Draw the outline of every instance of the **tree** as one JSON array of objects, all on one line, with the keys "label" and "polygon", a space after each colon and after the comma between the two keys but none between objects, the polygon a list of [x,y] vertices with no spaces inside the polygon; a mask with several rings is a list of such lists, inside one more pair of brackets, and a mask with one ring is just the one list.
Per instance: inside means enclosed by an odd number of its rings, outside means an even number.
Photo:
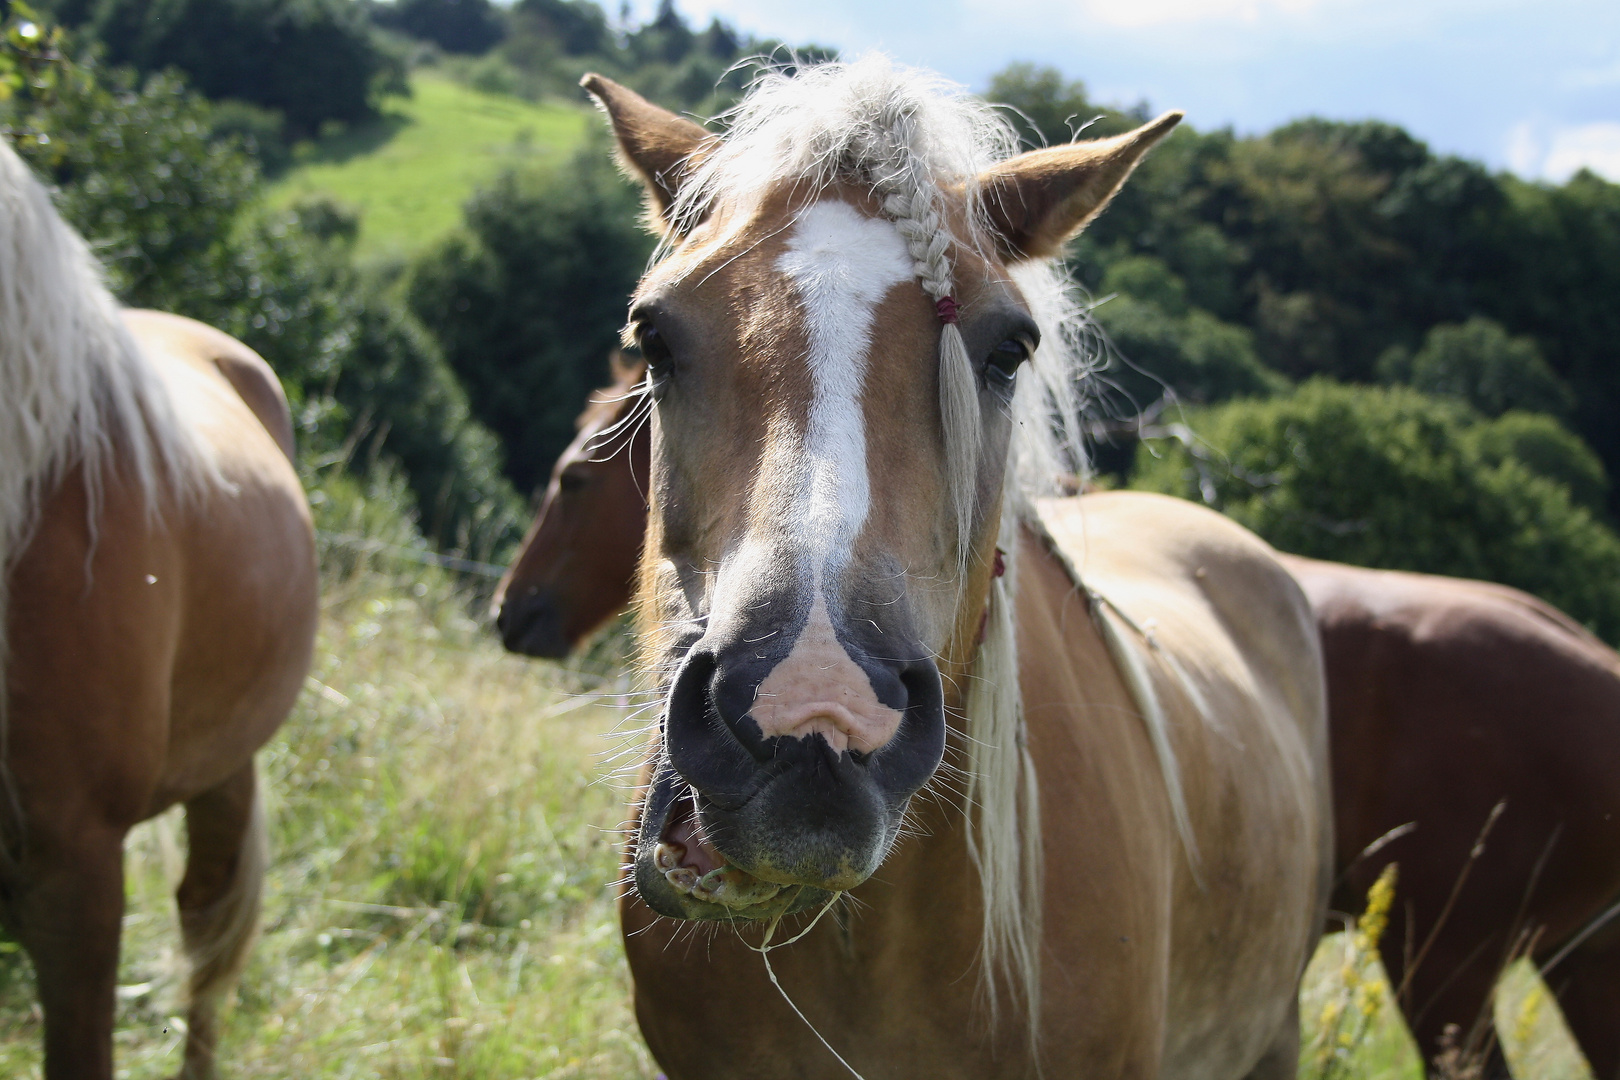
[{"label": "tree", "polygon": [[374,23],[435,44],[447,52],[481,56],[505,38],[506,27],[501,10],[487,0],[394,0],[386,3],[374,3],[369,10]]},{"label": "tree", "polygon": [[1384,381],[1405,383],[1422,392],[1459,398],[1489,416],[1498,416],[1512,408],[1567,417],[1574,407],[1572,391],[1551,371],[1535,341],[1527,336],[1510,336],[1499,323],[1479,315],[1462,324],[1441,324],[1430,329],[1416,354],[1397,345],[1379,359],[1379,374]]},{"label": "tree", "polygon": [[282,112],[294,135],[313,135],[325,121],[358,122],[374,116],[374,97],[385,89],[404,90],[403,73],[396,61],[378,47],[359,7],[348,0],[60,0],[57,13],[63,22],[103,45],[107,62],[150,73],[174,66],[184,72],[191,84],[208,97],[238,99]]},{"label": "tree", "polygon": [[422,257],[411,272],[409,306],[437,338],[449,362],[465,384],[474,415],[498,435],[507,453],[507,474],[521,492],[535,488],[573,435],[573,421],[590,391],[606,378],[606,360],[625,318],[628,298],[644,267],[652,242],[639,225],[640,198],[611,168],[607,147],[597,138],[563,167],[533,172],[508,172],[472,198],[465,210],[465,228]]},{"label": "tree", "polygon": [[1254,530],[1281,550],[1360,565],[1493,580],[1539,594],[1612,641],[1620,640],[1620,538],[1572,497],[1570,485],[1516,456],[1514,419],[1497,439],[1479,432],[1485,421],[1462,403],[1432,398],[1406,388],[1358,388],[1314,379],[1291,393],[1267,400],[1237,401],[1192,414],[1183,440],[1139,448],[1133,486],[1203,501]]}]

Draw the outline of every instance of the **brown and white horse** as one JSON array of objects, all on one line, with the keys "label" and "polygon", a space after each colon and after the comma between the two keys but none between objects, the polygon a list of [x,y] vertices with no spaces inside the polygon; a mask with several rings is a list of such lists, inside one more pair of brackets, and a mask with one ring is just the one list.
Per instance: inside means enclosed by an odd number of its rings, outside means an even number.
[{"label": "brown and white horse", "polygon": [[184,1077],[212,1076],[218,1001],[242,968],[255,933],[267,850],[253,756],[284,718],[306,677],[316,620],[316,570],[310,517],[294,467],[288,408],[276,377],[256,354],[228,336],[178,316],[119,311],[83,242],[57,216],[45,192],[7,145],[0,141],[0,575],[4,622],[3,712],[0,716],[0,919],[32,958],[44,1012],[46,1077],[109,1079],[123,894],[122,845],[131,826],[177,803],[185,804],[190,854],[176,900],[191,971]]},{"label": "brown and white horse", "polygon": [[[1407,990],[1398,1000],[1425,1056],[1436,1051],[1444,1026],[1491,1018],[1491,993],[1503,955],[1522,932],[1541,930],[1530,956],[1553,966],[1547,973],[1570,1027],[1598,1077],[1620,1077],[1620,787],[1620,656],[1553,608],[1517,590],[1481,582],[1376,570],[1286,556],[1282,560],[1310,599],[1322,642],[1328,689],[1339,911],[1355,912],[1384,864],[1400,862],[1398,902],[1382,944],[1386,971]],[[645,519],[650,429],[637,421],[645,400],[633,393],[644,367],[615,361],[615,384],[596,393],[580,419],[581,437],[557,460],[551,489],[494,602],[508,649],[529,655],[563,656],[629,605]],[[1468,864],[1477,836],[1498,800],[1507,804],[1479,858]],[[1469,876],[1443,922],[1440,917],[1465,865]],[[1433,938],[1421,965],[1408,959]]]},{"label": "brown and white horse", "polygon": [[[633,296],[630,330],[648,363],[653,426],[650,507],[640,592],[646,656],[666,698],[640,801],[621,912],[643,1034],[672,1078],[866,1075],[961,1077],[1116,1074],[1172,1077],[1292,1077],[1298,1055],[1297,983],[1319,932],[1332,869],[1321,656],[1304,597],[1264,544],[1220,516],[1176,500],[1127,494],[1038,502],[1046,481],[1070,471],[1077,371],[1049,258],[1110,199],[1139,159],[1180,118],[1172,113],[1126,136],[1010,157],[1011,135],[994,114],[931,78],[875,59],[761,79],[721,139],[600,77],[588,78],[666,233],[663,253]],[[799,912],[792,942],[764,960],[748,947]],[[694,940],[692,921],[739,928]],[[774,997],[766,961],[793,1005]]]}]

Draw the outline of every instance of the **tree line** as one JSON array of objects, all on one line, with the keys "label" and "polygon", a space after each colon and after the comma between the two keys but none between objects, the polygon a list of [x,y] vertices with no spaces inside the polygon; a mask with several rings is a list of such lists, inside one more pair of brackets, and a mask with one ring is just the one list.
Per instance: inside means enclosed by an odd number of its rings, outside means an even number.
[{"label": "tree line", "polygon": [[[1620,187],[1585,171],[1562,184],[1530,182],[1434,151],[1393,124],[1306,119],[1257,137],[1182,125],[1074,246],[1069,265],[1091,307],[1103,364],[1091,379],[1098,410],[1120,421],[1097,457],[1112,479],[1198,498],[1235,515],[1286,549],[1375,565],[1493,578],[1538,592],[1613,638],[1620,637],[1620,556],[1609,477],[1620,464],[1620,306]],[[712,116],[742,93],[750,54],[811,63],[829,51],[747,39],[719,21],[694,29],[667,1],[646,25],[624,25],[590,0],[521,0],[507,9],[481,0],[56,0],[56,11],[84,45],[75,69],[95,90],[57,89],[51,104],[29,106],[67,135],[55,150],[26,152],[58,186],[60,204],[103,251],[123,297],[210,318],[267,354],[301,404],[309,436],[358,467],[392,456],[409,480],[425,527],[446,543],[510,532],[520,498],[543,479],[587,390],[596,383],[649,248],[635,195],[612,170],[602,137],[564,164],[510,170],[469,199],[460,230],[384,280],[367,279],[346,256],[354,225],[337,206],[307,205],[281,217],[253,209],[250,196],[264,168],[277,168],[276,141],[332,122],[363,123],[412,63],[432,62],[485,89],[578,100],[578,73],[601,69],[672,108]],[[1148,110],[1102,106],[1057,71],[1013,64],[987,87],[1031,146],[1125,129]],[[277,49],[371,50],[317,107],[305,82],[266,75],[224,86],[186,35],[280,42]],[[27,91],[0,105],[18,144],[27,147]],[[125,114],[169,109],[161,126]],[[156,180],[162,155],[187,163]],[[187,4],[213,12],[187,27]]]}]

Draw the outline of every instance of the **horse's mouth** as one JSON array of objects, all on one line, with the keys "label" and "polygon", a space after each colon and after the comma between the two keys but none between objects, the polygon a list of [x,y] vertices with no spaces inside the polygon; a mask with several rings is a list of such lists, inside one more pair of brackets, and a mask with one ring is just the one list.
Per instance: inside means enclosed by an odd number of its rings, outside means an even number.
[{"label": "horse's mouth", "polygon": [[824,890],[765,881],[729,862],[708,837],[697,810],[695,792],[671,772],[657,777],[650,792],[636,853],[634,874],[638,893],[654,911],[676,918],[713,921],[769,920],[826,900]]},{"label": "horse's mouth", "polygon": [[745,916],[748,909],[768,904],[787,886],[764,881],[729,863],[708,839],[696,811],[694,797],[689,793],[676,799],[654,851],[654,863],[672,889],[678,893],[704,903],[719,905]]}]

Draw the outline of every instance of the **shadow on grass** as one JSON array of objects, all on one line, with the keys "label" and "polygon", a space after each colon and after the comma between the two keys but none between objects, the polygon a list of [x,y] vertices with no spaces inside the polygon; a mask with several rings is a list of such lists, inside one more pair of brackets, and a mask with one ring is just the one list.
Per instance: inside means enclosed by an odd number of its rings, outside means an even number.
[{"label": "shadow on grass", "polygon": [[387,112],[374,120],[323,136],[317,140],[300,144],[294,151],[294,165],[326,164],[341,165],[355,158],[367,155],[384,146],[417,120],[397,112]]}]

